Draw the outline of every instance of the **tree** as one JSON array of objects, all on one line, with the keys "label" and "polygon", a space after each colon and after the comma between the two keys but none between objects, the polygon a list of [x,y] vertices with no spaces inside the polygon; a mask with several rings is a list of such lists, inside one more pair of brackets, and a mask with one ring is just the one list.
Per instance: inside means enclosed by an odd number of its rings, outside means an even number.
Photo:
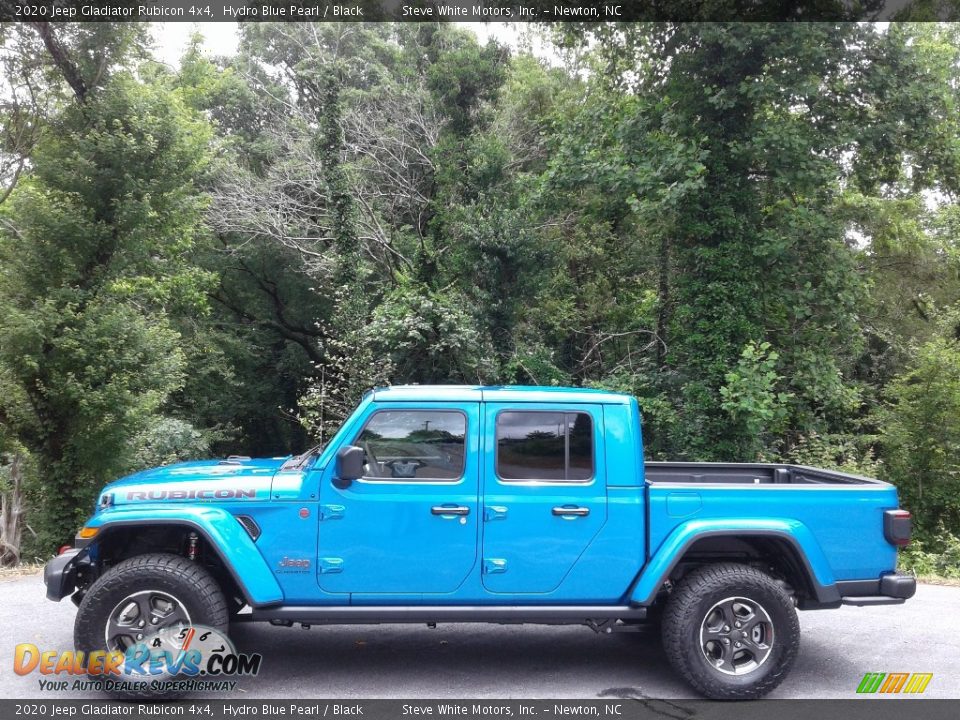
[{"label": "tree", "polygon": [[0,194],[0,205],[7,199],[27,165],[29,158],[46,122],[55,117],[63,107],[73,102],[82,102],[90,92],[105,84],[118,69],[126,67],[131,59],[142,52],[146,42],[145,24],[139,23],[115,25],[104,23],[75,23],[52,25],[48,22],[0,23]]},{"label": "tree", "polygon": [[0,153],[0,427],[8,449],[55,483],[23,483],[61,519],[40,530],[46,547],[69,533],[97,484],[125,468],[208,453],[277,454],[302,450],[311,437],[324,441],[367,388],[391,382],[455,382],[595,385],[635,393],[644,412],[645,446],[650,457],[741,460],[780,458],[882,473],[900,483],[932,543],[936,516],[957,524],[948,498],[910,484],[953,472],[950,374],[954,332],[947,321],[960,301],[957,194],[960,189],[959,32],[936,24],[567,24],[552,36],[568,64],[557,67],[447,24],[244,23],[236,57],[208,59],[197,37],[177,70],[139,59],[142,26],[74,25],[3,26],[5,85]]},{"label": "tree", "polygon": [[193,184],[207,160],[208,131],[203,121],[187,111],[177,94],[161,86],[143,86],[128,76],[116,75],[104,87],[64,111],[33,150],[33,170],[20,184],[5,207],[0,242],[0,335],[0,381],[5,389],[0,404],[0,420],[35,458],[40,482],[33,488],[32,503],[43,510],[37,524],[40,546],[46,550],[70,538],[89,508],[97,488],[126,466],[131,439],[183,380],[183,355],[167,314],[188,307],[197,308],[207,276],[183,260],[197,239],[203,203]]},{"label": "tree", "polygon": [[957,535],[960,527],[960,478],[960,428],[956,421],[960,407],[960,344],[956,336],[956,317],[952,314],[942,321],[943,334],[916,347],[912,365],[895,377],[886,390],[886,404],[877,410],[884,475],[897,484],[905,506],[912,510],[918,526],[918,535],[934,547],[941,547],[948,539],[939,536],[947,531]]},{"label": "tree", "polygon": [[[497,290],[491,286],[481,298],[471,291],[479,263],[458,248],[459,237],[475,225],[459,211],[462,195],[474,202],[484,187],[500,181],[494,163],[488,173],[479,166],[492,146],[478,135],[489,124],[490,104],[503,80],[502,51],[494,44],[481,49],[468,33],[442,26],[402,27],[318,26],[299,24],[245,28],[242,60],[199,82],[205,72],[196,57],[187,58],[191,85],[207,88],[203,102],[219,108],[224,137],[243,127],[236,162],[223,164],[213,189],[212,224],[224,247],[211,261],[221,269],[220,289],[213,296],[227,314],[287,348],[294,344],[309,362],[298,412],[321,437],[362,392],[361,382],[487,379],[495,376],[481,360],[489,343],[481,315],[468,311]],[[220,100],[240,75],[257,98],[241,112],[224,113]],[[250,149],[268,144],[275,150],[270,158],[247,162]],[[250,130],[249,117],[269,116],[272,121]],[[232,89],[226,106],[247,95]]]}]

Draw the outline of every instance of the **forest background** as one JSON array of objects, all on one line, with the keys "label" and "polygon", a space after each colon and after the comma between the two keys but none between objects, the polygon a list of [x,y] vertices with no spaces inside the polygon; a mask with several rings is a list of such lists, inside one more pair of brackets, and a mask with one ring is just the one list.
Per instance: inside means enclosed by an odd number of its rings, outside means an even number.
[{"label": "forest background", "polygon": [[175,68],[154,58],[147,24],[0,24],[0,560],[7,565],[44,558],[69,539],[90,512],[97,489],[119,475],[158,464],[227,454],[284,455],[325,440],[367,388],[395,383],[550,384],[601,387],[635,394],[642,405],[647,459],[792,462],[857,472],[893,482],[915,517],[917,539],[901,561],[921,574],[960,577],[960,28],[951,24],[765,23],[555,25],[540,31],[552,61],[450,24],[243,24],[235,54],[210,58],[197,35]]}]

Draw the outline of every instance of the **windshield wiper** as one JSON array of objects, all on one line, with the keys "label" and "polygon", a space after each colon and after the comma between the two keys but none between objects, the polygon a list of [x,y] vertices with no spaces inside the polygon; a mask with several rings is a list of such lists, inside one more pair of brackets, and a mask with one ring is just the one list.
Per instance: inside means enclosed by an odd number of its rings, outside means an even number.
[{"label": "windshield wiper", "polygon": [[298,455],[292,457],[283,463],[280,470],[287,470],[300,469],[306,464],[308,460],[322,451],[323,447],[322,445],[318,445]]}]

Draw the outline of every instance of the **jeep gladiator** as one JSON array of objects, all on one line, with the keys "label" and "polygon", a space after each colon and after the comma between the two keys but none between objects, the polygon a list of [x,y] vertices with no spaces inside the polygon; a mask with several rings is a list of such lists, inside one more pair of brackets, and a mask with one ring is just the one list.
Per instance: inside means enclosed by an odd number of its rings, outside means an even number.
[{"label": "jeep gladiator", "polygon": [[403,386],[370,390],[327,444],[291,458],[258,459],[242,457],[177,464],[135,473],[106,486],[74,545],[45,566],[47,598],[58,601],[69,595],[79,607],[74,630],[77,651],[122,651],[141,639],[143,630],[199,624],[225,631],[231,622],[268,621],[277,625],[464,622],[582,624],[598,632],[629,631],[657,622],[670,663],[699,693],[712,698],[756,698],[769,692],[785,678],[799,648],[797,610],[902,602],[915,593],[915,578],[896,573],[897,547],[910,542],[911,516],[899,507],[894,486],[873,479],[796,465],[644,462],[639,406],[633,396],[594,390],[538,387]]}]

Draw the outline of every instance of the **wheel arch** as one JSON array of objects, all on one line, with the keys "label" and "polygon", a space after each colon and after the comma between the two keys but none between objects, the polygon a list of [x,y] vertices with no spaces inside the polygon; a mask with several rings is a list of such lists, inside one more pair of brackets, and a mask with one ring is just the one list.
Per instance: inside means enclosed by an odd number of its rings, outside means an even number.
[{"label": "wheel arch", "polygon": [[748,562],[761,560],[770,563],[797,592],[799,607],[835,607],[840,605],[841,598],[828,563],[819,545],[806,527],[795,522],[768,524],[764,527],[748,526],[704,526],[700,523],[689,523],[674,530],[651,558],[635,581],[630,593],[630,603],[640,605],[652,605],[666,582],[677,579],[691,569],[708,563],[737,561],[738,556]]},{"label": "wheel arch", "polygon": [[128,517],[129,513],[118,513],[119,517],[110,517],[107,512],[97,518],[99,523],[88,523],[88,527],[95,524],[100,528],[90,545],[100,557],[145,532],[166,530],[185,536],[192,532],[196,533],[204,551],[212,552],[224,571],[224,576],[251,607],[260,607],[278,603],[283,600],[283,592],[251,537],[235,515],[218,508],[206,508],[199,512],[171,512],[165,507],[162,512],[138,513],[136,517]]}]

